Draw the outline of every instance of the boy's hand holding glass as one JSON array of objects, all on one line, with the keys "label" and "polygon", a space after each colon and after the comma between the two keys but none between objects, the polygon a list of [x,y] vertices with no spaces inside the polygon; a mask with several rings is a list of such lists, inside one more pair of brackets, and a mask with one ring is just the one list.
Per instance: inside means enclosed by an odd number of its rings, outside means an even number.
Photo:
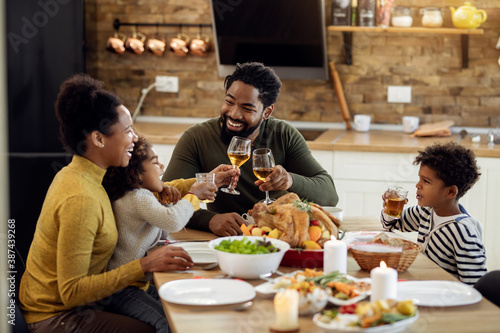
[{"label": "boy's hand holding glass", "polygon": [[407,196],[408,190],[398,186],[389,186],[388,190],[384,193],[383,197],[383,201],[384,213],[388,215],[396,218],[400,217],[403,210],[404,206],[408,201]]}]

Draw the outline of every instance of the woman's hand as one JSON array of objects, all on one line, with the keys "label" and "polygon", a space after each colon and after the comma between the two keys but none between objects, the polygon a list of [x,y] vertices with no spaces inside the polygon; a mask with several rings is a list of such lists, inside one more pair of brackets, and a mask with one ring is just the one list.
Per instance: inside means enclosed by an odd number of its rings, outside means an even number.
[{"label": "woman's hand", "polygon": [[167,203],[175,203],[180,200],[182,196],[180,192],[177,188],[171,186],[165,185],[164,186],[163,191],[159,194],[160,196],[160,202],[164,204]]},{"label": "woman's hand", "polygon": [[206,199],[211,200],[215,200],[217,189],[217,187],[212,183],[199,183],[195,182],[191,187],[189,191],[193,193],[195,195],[201,200],[205,200]]},{"label": "woman's hand", "polygon": [[236,187],[241,172],[239,169],[235,168],[231,165],[227,165],[221,164],[210,172],[215,174],[215,183],[218,188],[223,185],[230,185],[231,181],[233,182],[233,186]]},{"label": "woman's hand", "polygon": [[183,248],[174,246],[162,246],[157,249],[152,251],[146,256],[140,259],[141,267],[144,273],[161,272],[165,271],[178,270],[184,271],[190,269],[194,265],[192,260],[188,253]]}]

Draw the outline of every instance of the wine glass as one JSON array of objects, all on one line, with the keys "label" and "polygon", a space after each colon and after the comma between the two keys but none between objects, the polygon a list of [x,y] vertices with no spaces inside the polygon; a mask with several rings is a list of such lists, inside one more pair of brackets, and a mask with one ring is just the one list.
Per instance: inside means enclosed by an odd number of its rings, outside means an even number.
[{"label": "wine glass", "polygon": [[[265,182],[267,177],[273,172],[275,165],[274,158],[271,149],[267,148],[260,148],[253,151],[253,171],[256,177],[260,180]],[[269,197],[269,192],[265,190],[266,197],[264,200],[260,201],[268,205],[275,200]]]},{"label": "wine glass", "polygon": [[[234,168],[238,168],[246,162],[250,158],[251,152],[251,141],[250,139],[234,136],[231,141],[228,147],[227,153],[230,160]],[[233,178],[228,188],[221,188],[221,191],[231,194],[238,195],[241,193],[233,187]]]}]

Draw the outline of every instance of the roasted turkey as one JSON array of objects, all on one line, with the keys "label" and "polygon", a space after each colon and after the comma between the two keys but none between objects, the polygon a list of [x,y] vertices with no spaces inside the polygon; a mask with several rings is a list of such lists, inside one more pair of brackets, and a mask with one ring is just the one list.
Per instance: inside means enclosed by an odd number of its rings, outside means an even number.
[{"label": "roasted turkey", "polygon": [[303,202],[296,193],[290,193],[280,197],[270,205],[262,203],[257,203],[248,213],[254,219],[255,223],[258,227],[262,227],[266,226],[272,229],[276,228],[282,232],[282,234],[279,239],[289,243],[291,247],[299,247],[305,241],[310,240],[308,229],[311,220],[318,220],[320,224],[324,229],[329,231],[331,235],[338,236],[338,229],[340,226],[340,221],[326,211],[320,206],[314,203]]}]

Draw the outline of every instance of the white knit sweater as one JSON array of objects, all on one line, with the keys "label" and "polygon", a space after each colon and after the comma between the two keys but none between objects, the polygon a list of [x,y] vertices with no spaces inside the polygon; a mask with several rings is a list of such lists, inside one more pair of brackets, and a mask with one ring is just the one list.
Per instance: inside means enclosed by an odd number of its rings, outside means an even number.
[{"label": "white knit sweater", "polygon": [[115,216],[118,233],[118,241],[114,252],[108,264],[108,271],[131,261],[144,257],[147,251],[156,245],[161,238],[166,238],[169,232],[175,232],[181,230],[188,222],[194,211],[193,206],[189,200],[183,199],[171,206],[165,206],[160,203],[151,191],[144,189],[137,189],[127,193],[125,196],[115,201],[112,205]]}]

